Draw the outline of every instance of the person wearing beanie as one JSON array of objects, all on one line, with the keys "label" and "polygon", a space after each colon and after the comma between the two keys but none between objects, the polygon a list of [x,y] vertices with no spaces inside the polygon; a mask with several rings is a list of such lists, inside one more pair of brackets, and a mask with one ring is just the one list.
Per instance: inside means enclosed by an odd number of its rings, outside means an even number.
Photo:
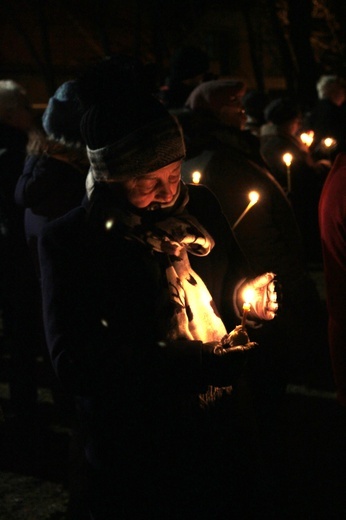
[{"label": "person wearing beanie", "polygon": [[[269,167],[271,172],[286,192],[290,200],[303,238],[306,257],[310,263],[317,264],[321,262],[322,256],[320,244],[318,225],[317,206],[322,186],[331,165],[330,161],[324,159],[316,160],[313,156],[308,146],[301,140],[300,135],[302,131],[302,110],[296,101],[288,97],[283,97],[271,101],[264,110],[266,124],[262,126],[260,135],[261,145],[261,152]],[[292,154],[292,161],[289,170],[283,158],[286,153]]]},{"label": "person wearing beanie", "polygon": [[[39,342],[45,363],[45,369],[56,409],[70,420],[74,427],[74,404],[70,397],[66,395],[52,370],[44,337],[40,285],[41,275],[39,265],[37,245],[39,237],[47,223],[61,216],[80,205],[85,194],[85,182],[89,167],[85,144],[80,131],[80,121],[83,114],[83,109],[78,97],[76,80],[69,80],[61,85],[49,100],[42,117],[42,125],[44,133],[29,146],[24,166],[15,188],[14,197],[16,203],[24,212],[24,226],[26,246],[30,254],[38,289],[34,307],[39,321],[40,331]],[[69,511],[76,520],[83,517],[76,514],[75,505],[79,500],[82,479],[77,483],[71,477],[70,482],[70,492]],[[70,458],[76,464],[78,457],[76,446],[77,431],[72,433]],[[72,476],[78,472],[78,479],[82,468],[72,467],[71,472]]]},{"label": "person wearing beanie", "polygon": [[17,205],[25,208],[25,229],[26,239],[34,260],[38,275],[39,271],[37,252],[37,242],[43,228],[49,221],[61,216],[80,204],[85,194],[85,182],[89,167],[85,144],[80,131],[80,123],[83,113],[82,106],[77,94],[77,81],[69,80],[61,85],[50,99],[42,116],[42,124],[45,134],[29,147],[22,175],[18,180],[15,191],[15,198]]},{"label": "person wearing beanie", "polygon": [[247,510],[248,502],[245,498],[254,493],[249,453],[237,425],[236,414],[232,412],[233,390],[248,359],[257,346],[246,337],[239,340],[240,346],[231,346],[229,333],[240,320],[241,288],[253,287],[252,306],[248,317],[259,322],[275,317],[277,306],[272,273],[255,277],[249,269],[214,196],[204,187],[189,187],[181,181],[180,170],[186,146],[177,120],[155,98],[142,90],[140,80],[134,81],[136,66],[127,67],[126,82],[122,73],[124,65],[111,60],[96,69],[95,90],[89,77],[86,85],[82,77],[80,92],[89,105],[81,121],[81,129],[90,162],[86,198],[81,206],[47,226],[39,242],[45,332],[53,367],[65,390],[74,396],[84,430],[87,485],[86,497],[93,520],[166,518],[179,519],[197,518],[208,520]]}]

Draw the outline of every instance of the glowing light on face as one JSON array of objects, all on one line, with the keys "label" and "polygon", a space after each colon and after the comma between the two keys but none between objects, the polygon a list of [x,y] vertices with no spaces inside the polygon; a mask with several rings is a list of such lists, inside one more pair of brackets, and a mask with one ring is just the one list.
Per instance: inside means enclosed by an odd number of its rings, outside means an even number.
[{"label": "glowing light on face", "polygon": [[250,209],[256,204],[260,197],[258,192],[256,191],[250,191],[248,195],[249,199],[249,203],[243,212],[232,226],[232,230],[234,230],[238,225]]},{"label": "glowing light on face", "polygon": [[199,184],[199,183],[201,179],[201,173],[198,171],[194,171],[192,174],[192,182],[195,184]]}]

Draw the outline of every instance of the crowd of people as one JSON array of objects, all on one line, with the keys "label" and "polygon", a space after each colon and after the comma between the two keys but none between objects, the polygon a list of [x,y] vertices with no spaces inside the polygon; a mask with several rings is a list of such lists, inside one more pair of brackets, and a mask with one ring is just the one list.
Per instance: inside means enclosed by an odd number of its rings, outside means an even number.
[{"label": "crowd of people", "polygon": [[[35,121],[25,89],[12,80],[0,80],[0,250],[4,268],[1,274],[1,301],[3,332],[8,341],[11,364],[10,392],[11,414],[21,427],[34,419],[37,403],[36,358],[44,356],[56,405],[73,411],[77,426],[74,477],[82,481],[82,506],[72,505],[72,520],[146,519],[205,520],[260,517],[277,518],[275,506],[276,484],[268,459],[275,456],[275,421],[293,368],[306,359],[322,336],[324,309],[308,268],[315,264],[326,269],[331,355],[340,404],[345,407],[346,355],[343,346],[343,291],[345,271],[343,183],[346,146],[346,86],[338,76],[324,76],[317,82],[318,102],[308,114],[293,98],[251,91],[241,78],[211,76],[207,54],[196,48],[181,49],[172,60],[171,76],[157,93],[148,79],[145,65],[132,58],[117,55],[101,62],[80,76],[62,84],[50,98],[40,122]],[[248,195],[256,191],[256,200],[248,208]]]}]

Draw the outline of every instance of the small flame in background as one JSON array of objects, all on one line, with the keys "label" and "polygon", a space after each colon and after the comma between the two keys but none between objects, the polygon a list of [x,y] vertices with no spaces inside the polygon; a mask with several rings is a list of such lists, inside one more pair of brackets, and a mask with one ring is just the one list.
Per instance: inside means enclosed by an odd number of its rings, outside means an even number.
[{"label": "small flame in background", "polygon": [[314,138],[314,131],[310,130],[309,131],[302,133],[300,136],[301,141],[307,146],[310,147],[313,142]]},{"label": "small flame in background", "polygon": [[282,158],[284,163],[288,168],[292,163],[293,157],[291,153],[285,153]]},{"label": "small flame in background", "polygon": [[195,184],[199,184],[199,183],[201,179],[201,173],[198,171],[194,171],[192,174],[192,182]]}]

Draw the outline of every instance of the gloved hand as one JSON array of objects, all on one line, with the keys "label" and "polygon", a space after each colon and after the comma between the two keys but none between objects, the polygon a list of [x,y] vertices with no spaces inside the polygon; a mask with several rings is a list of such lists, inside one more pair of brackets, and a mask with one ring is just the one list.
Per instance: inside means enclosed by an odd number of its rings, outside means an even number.
[{"label": "gloved hand", "polygon": [[218,387],[231,386],[237,378],[242,372],[246,364],[250,352],[259,345],[254,342],[248,342],[242,345],[231,346],[223,342],[217,342],[203,343],[201,350],[202,368],[203,378],[206,384]]},{"label": "gloved hand", "polygon": [[247,280],[238,290],[237,297],[237,303],[240,310],[242,308],[242,304],[245,300],[251,304],[251,308],[249,312],[249,319],[253,318],[261,320],[270,320],[274,318],[278,309],[277,296],[275,288],[275,273],[266,273],[251,280]]}]

